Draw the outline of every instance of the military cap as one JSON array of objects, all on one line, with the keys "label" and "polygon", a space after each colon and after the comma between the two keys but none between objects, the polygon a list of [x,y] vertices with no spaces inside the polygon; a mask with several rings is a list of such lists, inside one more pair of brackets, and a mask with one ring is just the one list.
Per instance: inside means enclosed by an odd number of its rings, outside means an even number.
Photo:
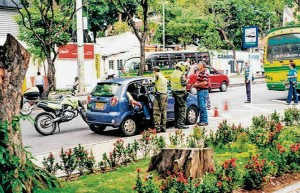
[{"label": "military cap", "polygon": [[160,67],[159,66],[155,66],[153,69],[153,70],[158,71],[160,71]]}]

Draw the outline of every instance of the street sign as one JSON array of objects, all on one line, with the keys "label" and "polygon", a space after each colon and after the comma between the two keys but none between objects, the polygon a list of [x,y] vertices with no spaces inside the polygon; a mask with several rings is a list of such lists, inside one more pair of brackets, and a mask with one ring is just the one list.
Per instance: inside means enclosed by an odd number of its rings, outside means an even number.
[{"label": "street sign", "polygon": [[95,54],[95,63],[96,75],[97,79],[100,79],[100,58],[101,60],[100,54]]},{"label": "street sign", "polygon": [[243,27],[243,48],[250,48],[257,47],[258,45],[258,27],[256,26],[250,26],[246,27]]},{"label": "street sign", "polygon": [[[64,46],[62,46],[58,48],[58,58],[61,59],[77,59],[77,53],[78,47],[77,49],[77,44],[67,44]],[[94,59],[94,45],[92,44],[84,44],[84,59]]]}]

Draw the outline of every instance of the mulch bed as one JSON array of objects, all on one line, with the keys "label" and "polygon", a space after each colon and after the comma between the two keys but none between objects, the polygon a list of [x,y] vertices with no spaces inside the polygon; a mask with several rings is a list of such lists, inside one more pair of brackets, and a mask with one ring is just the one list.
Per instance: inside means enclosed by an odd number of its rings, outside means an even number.
[{"label": "mulch bed", "polygon": [[254,190],[248,191],[250,190],[239,189],[233,192],[236,193],[271,193],[275,191],[279,190],[300,181],[300,174],[284,174],[284,175],[277,177],[272,177],[267,185],[266,184],[262,190]]}]

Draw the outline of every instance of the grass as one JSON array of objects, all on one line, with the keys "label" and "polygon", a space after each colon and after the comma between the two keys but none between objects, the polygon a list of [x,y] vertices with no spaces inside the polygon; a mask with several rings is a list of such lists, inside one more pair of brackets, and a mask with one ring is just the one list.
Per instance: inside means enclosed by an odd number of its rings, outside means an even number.
[{"label": "grass", "polygon": [[[132,192],[132,188],[135,184],[135,180],[137,175],[136,169],[139,168],[141,169],[141,174],[142,178],[148,176],[147,170],[150,159],[145,159],[143,160],[128,165],[120,167],[113,171],[105,173],[95,174],[88,175],[82,176],[77,180],[69,182],[62,182],[62,187],[58,189],[44,190],[37,190],[36,193],[99,193],[97,192],[106,193],[123,193]],[[246,150],[241,152],[238,148],[233,148],[228,145],[218,148],[214,149],[215,153],[214,156],[216,165],[220,165],[226,160],[236,157],[237,159],[237,166],[240,171],[243,171],[243,168],[251,154],[256,152],[254,148],[254,150],[250,147]],[[158,173],[154,172],[154,178],[158,178]],[[157,185],[161,183],[159,180],[155,182]]]},{"label": "grass", "polygon": [[135,184],[135,180],[137,175],[136,169],[141,167],[141,176],[147,176],[146,172],[150,159],[146,159],[138,162],[132,163],[124,167],[120,167],[115,170],[111,172],[104,173],[98,174],[94,174],[82,176],[77,180],[69,182],[63,182],[61,188],[57,189],[43,190],[38,190],[34,192],[41,193],[123,193],[132,192],[132,188]]}]

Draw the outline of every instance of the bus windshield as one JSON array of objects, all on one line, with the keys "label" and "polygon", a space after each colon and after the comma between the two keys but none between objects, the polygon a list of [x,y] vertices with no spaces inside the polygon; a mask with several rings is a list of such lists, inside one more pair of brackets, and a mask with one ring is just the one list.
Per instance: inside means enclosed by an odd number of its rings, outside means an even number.
[{"label": "bus windshield", "polygon": [[288,34],[276,36],[269,38],[268,42],[267,55],[267,59],[271,61],[276,60],[296,59],[300,57],[300,34],[296,33],[298,34]]},{"label": "bus windshield", "polygon": [[140,59],[139,57],[136,57],[128,59],[124,65],[124,73],[138,72],[136,71],[139,69],[140,63]]}]

